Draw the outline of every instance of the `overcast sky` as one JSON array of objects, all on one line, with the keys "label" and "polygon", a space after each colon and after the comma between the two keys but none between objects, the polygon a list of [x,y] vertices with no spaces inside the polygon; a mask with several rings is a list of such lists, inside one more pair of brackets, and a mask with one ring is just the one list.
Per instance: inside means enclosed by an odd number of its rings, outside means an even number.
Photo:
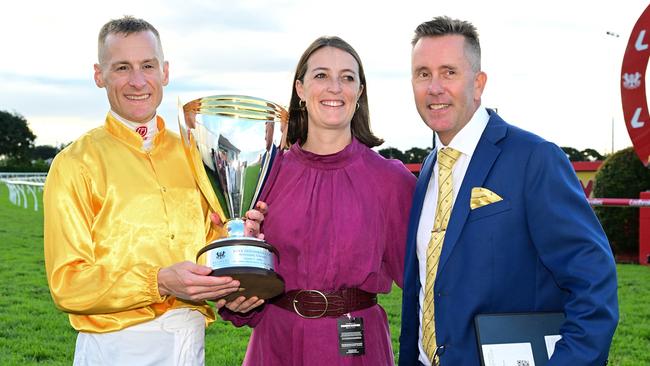
[{"label": "overcast sky", "polygon": [[[594,148],[602,153],[611,152],[613,119],[614,123],[614,151],[631,145],[623,119],[618,81],[624,51],[633,26],[648,5],[648,0],[602,1],[498,1],[437,0],[417,1],[319,1],[297,0],[271,1],[131,1],[115,0],[102,4],[90,1],[21,1],[3,2],[0,18],[0,110],[22,113],[37,136],[36,144],[59,144],[74,140],[85,131],[102,124],[108,107],[105,91],[96,87],[92,77],[97,55],[96,40],[99,29],[106,21],[126,14],[144,18],[156,26],[161,34],[165,56],[170,64],[170,82],[159,110],[170,128],[177,130],[176,101],[214,94],[234,93],[258,96],[287,106],[296,62],[306,47],[320,35],[337,35],[349,42],[360,54],[366,73],[373,130],[386,141],[382,148],[391,146],[401,149],[431,146],[431,133],[415,111],[410,80],[410,40],[417,25],[438,15],[447,15],[473,22],[479,30],[483,52],[482,67],[489,77],[482,104],[495,109],[509,122],[534,132],[562,146]],[[606,35],[607,31],[619,34],[618,38]]]}]

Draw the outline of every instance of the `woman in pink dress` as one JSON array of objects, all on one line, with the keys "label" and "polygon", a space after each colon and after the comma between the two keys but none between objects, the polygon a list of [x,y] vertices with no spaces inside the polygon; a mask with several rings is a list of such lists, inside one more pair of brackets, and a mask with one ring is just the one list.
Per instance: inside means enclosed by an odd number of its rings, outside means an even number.
[{"label": "woman in pink dress", "polygon": [[262,307],[244,314],[222,309],[222,317],[238,326],[249,325],[253,330],[244,365],[393,365],[393,354],[386,312],[376,303],[376,294],[390,292],[393,281],[402,287],[407,221],[416,178],[398,161],[385,159],[370,148],[384,143],[370,131],[366,80],[359,56],[349,44],[337,37],[321,37],[312,43],[303,54],[297,66],[289,111],[288,141],[291,145],[289,150],[280,152],[261,197],[270,206],[262,227],[266,241],[275,246],[281,255],[277,270],[286,282],[286,294],[270,300]]}]

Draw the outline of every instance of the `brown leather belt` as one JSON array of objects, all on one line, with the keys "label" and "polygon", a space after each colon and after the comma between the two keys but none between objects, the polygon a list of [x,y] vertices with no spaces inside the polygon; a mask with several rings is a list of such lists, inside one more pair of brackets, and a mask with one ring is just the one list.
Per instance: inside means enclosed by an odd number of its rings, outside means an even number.
[{"label": "brown leather belt", "polygon": [[323,292],[316,290],[296,290],[288,291],[272,302],[272,304],[295,313],[304,318],[338,317],[353,311],[368,308],[378,303],[376,294],[367,292],[356,288],[351,288],[330,292]]}]

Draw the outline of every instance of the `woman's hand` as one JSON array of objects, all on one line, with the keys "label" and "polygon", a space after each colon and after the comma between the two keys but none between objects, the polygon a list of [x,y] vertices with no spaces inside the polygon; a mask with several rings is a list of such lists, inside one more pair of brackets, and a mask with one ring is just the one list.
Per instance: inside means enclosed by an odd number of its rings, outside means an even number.
[{"label": "woman's hand", "polygon": [[[261,225],[268,210],[268,205],[264,202],[258,201],[254,209],[247,211],[243,218],[242,218],[245,222],[244,235],[250,237],[255,237],[259,239],[264,239],[264,234],[260,233],[261,229]],[[218,214],[213,212],[210,217],[212,221],[215,225],[221,225],[223,224]]]},{"label": "woman's hand", "polygon": [[226,303],[223,299],[218,301],[216,304],[217,309],[218,309],[224,306],[228,309],[234,312],[246,313],[263,304],[264,300],[254,296],[248,299],[243,296],[241,296],[230,302]]}]

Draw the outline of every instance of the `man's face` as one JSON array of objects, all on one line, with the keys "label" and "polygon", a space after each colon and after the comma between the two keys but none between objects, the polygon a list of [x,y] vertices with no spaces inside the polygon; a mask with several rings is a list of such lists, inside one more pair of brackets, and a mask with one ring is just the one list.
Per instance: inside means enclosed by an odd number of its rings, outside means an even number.
[{"label": "man's face", "polygon": [[163,88],[168,82],[168,63],[163,61],[162,51],[154,34],[148,31],[129,34],[126,38],[123,34],[109,34],[106,38],[102,60],[94,66],[95,72],[94,77],[97,86],[106,90],[110,105],[112,110],[122,117],[132,122],[145,123],[153,118],[162,99]]},{"label": "man's face", "polygon": [[418,112],[423,120],[432,130],[436,131],[443,144],[448,145],[453,138],[469,121],[480,104],[480,100],[487,77],[483,72],[473,71],[466,54],[464,37],[460,35],[446,35],[433,37],[422,37],[414,46],[412,52],[412,84],[415,102]]}]

